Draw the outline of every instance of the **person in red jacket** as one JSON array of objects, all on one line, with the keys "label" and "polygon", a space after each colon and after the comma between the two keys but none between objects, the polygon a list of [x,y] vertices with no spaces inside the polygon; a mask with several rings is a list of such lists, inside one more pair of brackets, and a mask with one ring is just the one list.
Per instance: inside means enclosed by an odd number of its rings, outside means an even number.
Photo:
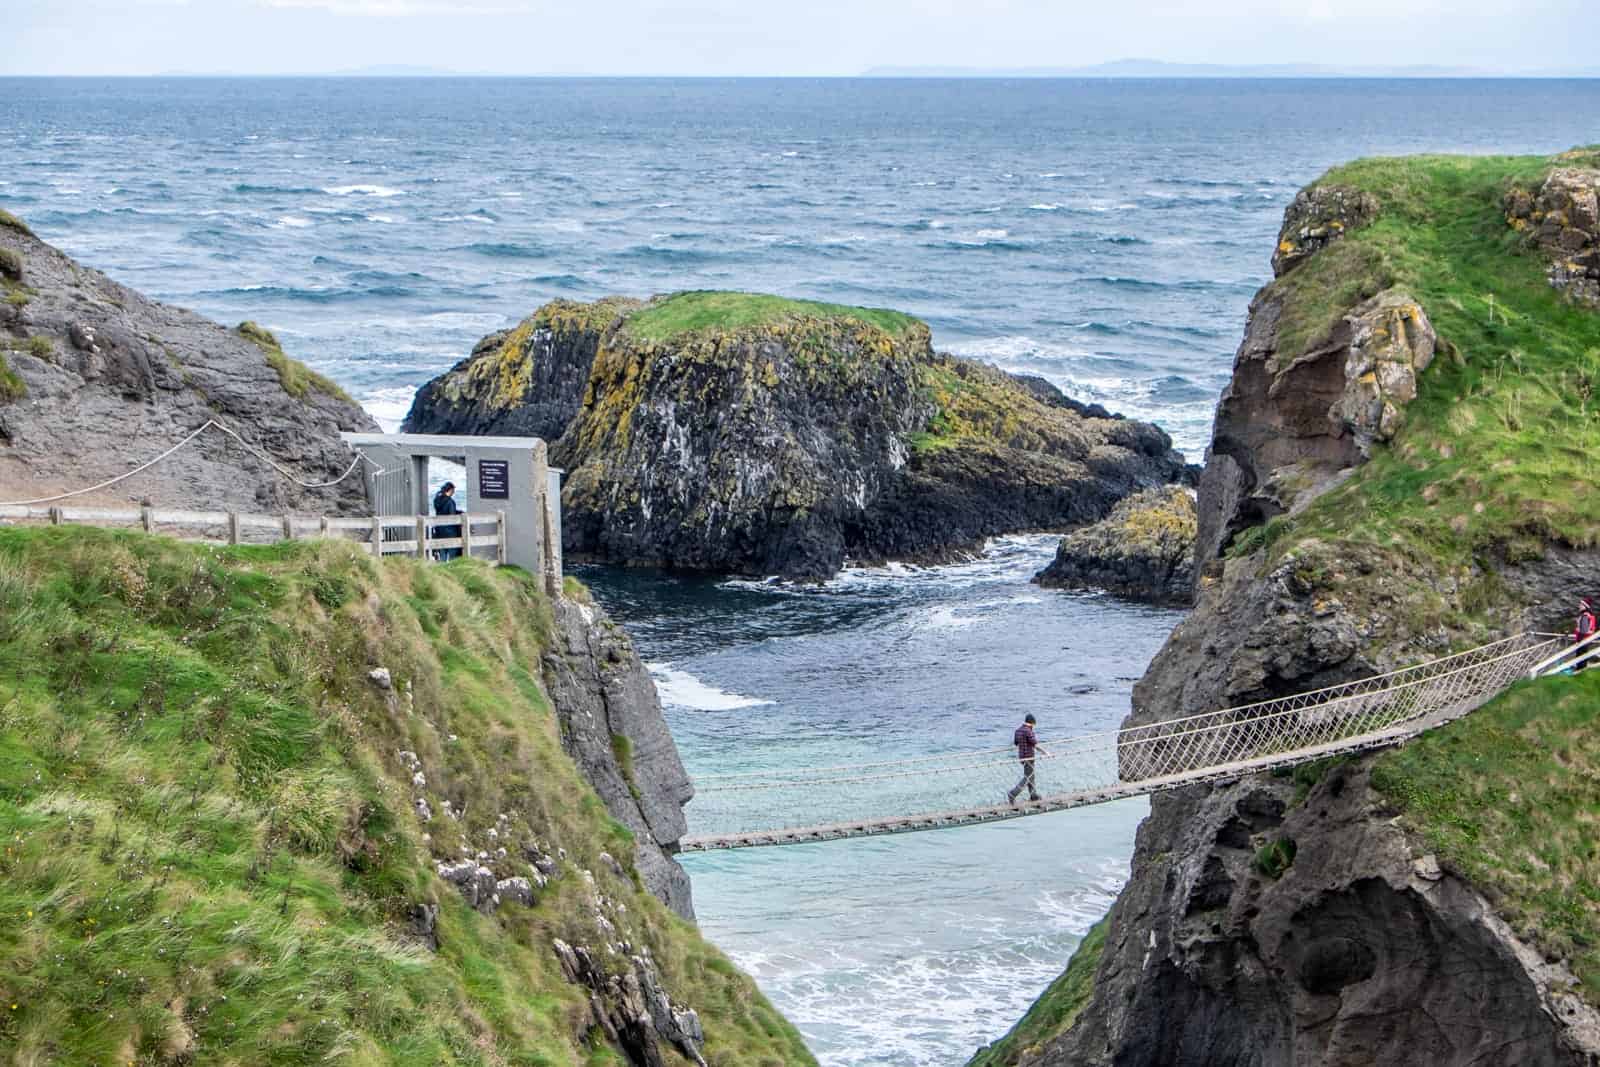
[{"label": "person in red jacket", "polygon": [[1024,723],[1014,731],[1013,744],[1017,747],[1019,760],[1022,767],[1022,778],[1014,788],[1008,792],[1008,802],[1014,806],[1022,789],[1027,787],[1030,801],[1040,800],[1035,781],[1035,761],[1036,751],[1040,751],[1034,729],[1036,718],[1032,713],[1025,716]]},{"label": "person in red jacket", "polygon": [[[1597,620],[1592,599],[1584,596],[1580,601],[1580,611],[1575,626],[1572,643],[1577,644],[1592,638],[1600,626]],[[1574,671],[1584,669],[1592,659],[1583,658],[1574,663]]]}]

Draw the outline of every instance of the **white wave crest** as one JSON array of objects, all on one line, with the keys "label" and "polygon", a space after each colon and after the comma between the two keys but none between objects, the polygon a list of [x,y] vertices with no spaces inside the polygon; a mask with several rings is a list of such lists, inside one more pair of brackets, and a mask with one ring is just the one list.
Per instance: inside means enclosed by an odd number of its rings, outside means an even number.
[{"label": "white wave crest", "polygon": [[773,705],[774,701],[727,692],[702,681],[686,671],[676,669],[671,663],[646,663],[656,684],[662,703],[667,706],[698,711],[728,711],[757,706]]},{"label": "white wave crest", "polygon": [[375,184],[354,184],[324,188],[323,192],[329,195],[340,196],[363,195],[386,198],[404,195],[405,191]]}]

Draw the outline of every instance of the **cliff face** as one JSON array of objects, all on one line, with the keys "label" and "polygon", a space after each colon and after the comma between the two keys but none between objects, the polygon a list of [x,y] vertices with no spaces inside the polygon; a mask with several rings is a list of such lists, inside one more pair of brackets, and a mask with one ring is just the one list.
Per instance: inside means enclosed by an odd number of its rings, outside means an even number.
[{"label": "cliff face", "polygon": [[[6,215],[0,221],[0,500],[42,497],[99,483],[161,453],[213,417],[308,483],[333,480],[344,473],[353,458],[338,432],[378,430],[371,417],[332,384],[286,356],[270,333],[247,323],[232,331],[190,312],[158,303],[85,267],[34,237],[23,224]],[[338,514],[365,510],[363,481],[355,476],[330,489],[308,490],[292,484],[225,435],[209,432],[159,466],[75,504],[142,502],[171,507]]]},{"label": "cliff face", "polygon": [[9,919],[0,934],[0,1044],[21,1061],[59,1064],[360,1062],[614,1064],[651,1067],[813,1063],[797,1034],[689,922],[687,884],[666,851],[679,831],[687,785],[641,665],[617,629],[574,588],[557,604],[528,576],[462,559],[446,566],[369,558],[341,541],[307,541],[219,550],[129,532],[63,527],[0,530],[0,835],[0,908]]},{"label": "cliff face", "polygon": [[678,840],[688,831],[682,808],[694,794],[664,717],[654,684],[624,631],[586,598],[556,603],[554,640],[542,657],[543,675],[560,719],[563,745],[612,815],[635,836],[635,860],[646,887],[683,918],[694,919],[689,877],[672,857]]},{"label": "cliff face", "polygon": [[[1571,600],[1600,586],[1593,526],[1600,489],[1565,461],[1541,471],[1557,438],[1584,452],[1600,444],[1585,386],[1600,339],[1600,319],[1550,289],[1541,257],[1519,253],[1500,209],[1507,188],[1539,189],[1561,160],[1422,159],[1361,162],[1331,174],[1289,208],[1276,262],[1280,276],[1255,299],[1200,486],[1199,599],[1135,689],[1130,725],[1208,711],[1368,675],[1528,627],[1561,627]],[[1350,1065],[1379,1063],[1587,1065],[1600,1053],[1600,917],[1591,901],[1564,913],[1567,894],[1598,883],[1591,849],[1559,826],[1596,810],[1600,690],[1590,680],[1532,685],[1398,751],[1158,796],[1138,836],[1131,877],[1094,948],[1095,986],[1055,1028],[1026,1027],[985,1053],[984,1064]],[[1499,308],[1490,318],[1482,294],[1493,291]]]},{"label": "cliff face", "polygon": [[1178,478],[1183,463],[1159,429],[1074,404],[1043,383],[1019,381],[990,368],[932,353],[927,326],[900,314],[730,293],[686,293],[645,303],[625,300],[548,305],[514,329],[485,339],[470,358],[421,389],[405,426],[417,432],[536,433],[552,441],[552,461],[566,467],[563,532],[570,557],[816,579],[836,572],[846,559],[947,558],[998,532],[1075,525],[1097,519],[1128,492]]}]

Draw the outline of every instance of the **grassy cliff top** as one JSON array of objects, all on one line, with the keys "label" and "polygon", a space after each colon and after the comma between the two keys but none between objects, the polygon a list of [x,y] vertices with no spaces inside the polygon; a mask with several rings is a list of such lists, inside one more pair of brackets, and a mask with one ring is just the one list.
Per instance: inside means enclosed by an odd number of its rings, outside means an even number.
[{"label": "grassy cliff top", "polygon": [[1399,807],[1405,822],[1445,866],[1484,891],[1518,932],[1551,958],[1565,959],[1579,979],[1583,997],[1600,1006],[1600,754],[1600,672],[1599,668],[1580,675],[1526,682],[1465,718],[1419,738],[1377,759],[1371,781]]},{"label": "grassy cliff top", "polygon": [[[588,992],[564,981],[551,941],[588,945],[607,969],[625,966],[607,944],[648,946],[673,997],[702,1013],[711,1065],[812,1062],[794,1032],[729,962],[641,888],[631,864],[618,875],[600,853],[629,862],[632,842],[564,753],[539,666],[551,636],[551,608],[530,576],[464,559],[442,566],[392,559],[379,565],[352,546],[331,541],[216,550],[130,532],[0,528],[0,1045],[20,1064],[623,1064],[624,1060],[583,1028]],[[434,860],[493,845],[491,828],[514,853],[530,840],[561,856],[559,871],[531,908],[512,903],[481,915],[434,874]],[[412,933],[416,906],[437,904],[437,951]],[[425,826],[414,814],[414,753],[436,815]],[[390,691],[367,677],[376,664],[392,671]]]},{"label": "grassy cliff top", "polygon": [[624,329],[629,336],[652,342],[668,341],[686,334],[710,331],[731,331],[779,325],[788,322],[810,319],[855,321],[878,328],[896,337],[903,336],[922,323],[912,316],[886,309],[863,308],[761,294],[726,291],[690,291],[655,299],[627,316]]},{"label": "grassy cliff top", "polygon": [[1549,540],[1589,548],[1600,538],[1600,313],[1568,302],[1546,279],[1547,260],[1508,224],[1503,203],[1513,186],[1535,190],[1553,167],[1600,163],[1600,149],[1551,157],[1420,157],[1362,160],[1330,171],[1318,183],[1351,186],[1372,194],[1381,206],[1375,222],[1336,241],[1272,284],[1284,303],[1280,327],[1284,362],[1317,342],[1347,310],[1381,289],[1397,285],[1419,301],[1441,339],[1441,353],[1424,376],[1397,440],[1295,520],[1277,519],[1264,535],[1282,553],[1308,538],[1367,542],[1445,565],[1458,565],[1489,549],[1537,555]]}]

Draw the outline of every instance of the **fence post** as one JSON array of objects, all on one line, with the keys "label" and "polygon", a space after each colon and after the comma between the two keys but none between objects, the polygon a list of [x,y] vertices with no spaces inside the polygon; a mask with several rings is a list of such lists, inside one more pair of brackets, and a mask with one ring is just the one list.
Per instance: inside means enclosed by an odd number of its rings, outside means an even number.
[{"label": "fence post", "polygon": [[507,557],[506,514],[503,510],[496,512],[497,520],[497,564],[502,566],[506,565]]},{"label": "fence post", "polygon": [[51,525],[60,525],[63,521],[63,514],[62,509],[58,506],[53,506],[49,508],[49,521]]},{"label": "fence post", "polygon": [[141,507],[141,523],[143,530],[148,534],[154,531],[153,507],[146,505]]},{"label": "fence post", "polygon": [[382,556],[383,532],[383,527],[381,516],[375,515],[372,520],[371,533],[371,551],[374,557],[381,561]]},{"label": "fence post", "polygon": [[328,516],[324,515],[320,519],[320,536],[324,538],[328,537],[330,533],[330,526]]},{"label": "fence post", "polygon": [[237,512],[230,510],[227,514],[228,518],[229,536],[229,543],[237,546],[240,542],[240,527],[239,516]]},{"label": "fence post", "polygon": [[428,520],[426,516],[418,516],[416,523],[417,559],[422,560],[427,560],[428,532]]},{"label": "fence post", "polygon": [[291,516],[286,513],[282,517],[282,525],[284,540],[289,541],[294,540],[294,534]]},{"label": "fence post", "polygon": [[460,530],[462,543],[460,551],[461,555],[466,558],[471,558],[471,514],[463,514]]}]

